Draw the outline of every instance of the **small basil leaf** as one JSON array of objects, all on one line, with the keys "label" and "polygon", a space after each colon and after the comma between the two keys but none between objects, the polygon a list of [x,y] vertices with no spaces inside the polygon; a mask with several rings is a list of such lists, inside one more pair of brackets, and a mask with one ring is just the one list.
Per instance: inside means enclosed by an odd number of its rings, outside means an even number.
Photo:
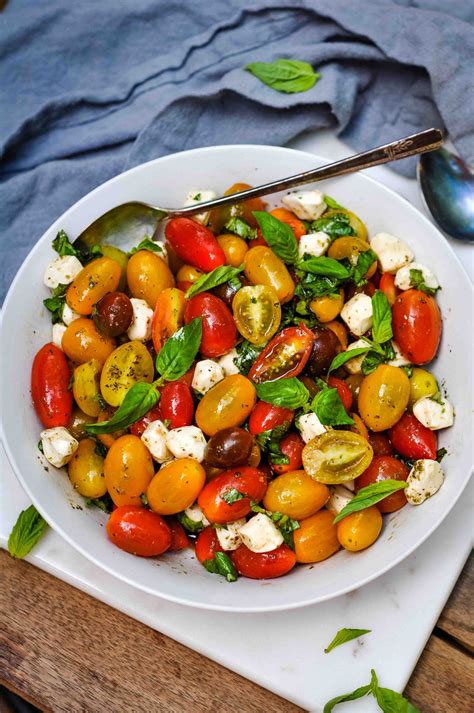
[{"label": "small basil leaf", "polygon": [[338,631],[329,645],[323,650],[327,654],[335,648],[343,644],[359,637],[363,635],[371,632],[371,630],[361,629],[357,629],[343,628]]},{"label": "small basil leaf", "polygon": [[367,344],[367,347],[360,347],[352,349],[348,349],[347,351],[337,354],[332,361],[328,371],[328,375],[332,371],[336,370],[347,362],[351,359],[361,355],[367,352],[371,348],[371,344]]},{"label": "small basil leaf", "polygon": [[230,558],[224,552],[215,552],[214,557],[211,559],[204,560],[203,565],[209,573],[218,574],[226,578],[229,583],[237,580],[238,574]]},{"label": "small basil leaf", "polygon": [[434,295],[441,287],[434,288],[428,287],[424,281],[423,271],[414,268],[409,270],[410,280],[410,286],[423,292],[429,295]]},{"label": "small basil leaf", "polygon": [[250,72],[266,85],[277,91],[284,93],[296,93],[305,92],[312,88],[320,77],[319,73],[315,72],[312,66],[306,62],[298,60],[284,59],[278,59],[272,62],[254,62],[245,66],[245,69]]},{"label": "small basil leaf", "polygon": [[295,547],[294,542],[294,531],[300,528],[300,523],[296,520],[291,518],[287,515],[283,515],[280,513],[272,513],[270,517],[280,530],[284,540],[285,544],[294,550]]},{"label": "small basil leaf", "polygon": [[379,687],[377,677],[375,671],[371,670],[371,691],[377,702],[381,710],[385,713],[420,713],[419,709],[414,706],[399,693],[387,688]]},{"label": "small basil leaf", "polygon": [[35,507],[32,505],[21,512],[9,536],[8,543],[8,550],[11,556],[18,559],[25,557],[37,543],[48,526],[47,522],[43,518],[37,511]]},{"label": "small basil leaf", "polygon": [[299,281],[296,286],[295,295],[306,301],[313,299],[311,298],[327,295],[334,295],[336,298],[339,294],[339,289],[343,281],[337,278],[317,275],[307,273],[301,270],[297,270],[297,274]]},{"label": "small basil leaf", "polygon": [[362,363],[361,370],[364,375],[368,375],[378,367],[381,364],[394,359],[396,355],[390,340],[384,344],[380,345],[375,343],[372,344],[372,347],[367,354],[367,355]]},{"label": "small basil leaf", "polygon": [[438,449],[436,453],[436,459],[439,464],[443,459],[447,452],[446,448],[443,447],[443,448]]},{"label": "small basil leaf", "polygon": [[236,489],[237,488],[232,487],[227,490],[221,497],[226,503],[230,505],[237,501],[245,498],[246,496]]},{"label": "small basil leaf", "polygon": [[353,425],[354,421],[346,412],[336,388],[326,388],[317,393],[311,404],[311,409],[318,417],[321,423],[325,425],[335,426],[340,425]]},{"label": "small basil leaf", "polygon": [[359,699],[371,693],[371,684],[364,686],[356,689],[352,692],[340,695],[332,699],[325,704],[323,711],[323,713],[331,713],[336,705],[347,702]]},{"label": "small basil leaf", "polygon": [[247,375],[251,367],[263,348],[264,347],[258,347],[246,340],[243,340],[242,342],[236,345],[236,350],[238,355],[233,361],[241,374]]},{"label": "small basil leaf", "polygon": [[202,322],[201,318],[195,318],[188,324],[178,330],[165,342],[156,359],[156,366],[157,370],[163,379],[167,381],[175,381],[185,374],[192,365],[201,344],[202,332]]},{"label": "small basil leaf", "polygon": [[376,482],[361,489],[339,513],[333,521],[334,525],[351,513],[363,510],[379,502],[393,493],[398,491],[407,487],[406,481],[400,480],[387,479],[382,481]]},{"label": "small basil leaf", "polygon": [[373,323],[372,328],[372,336],[375,342],[381,344],[389,340],[393,337],[392,322],[392,313],[390,304],[386,295],[381,290],[377,290],[372,298]]},{"label": "small basil leaf", "polygon": [[280,330],[285,327],[290,326],[299,326],[302,322],[309,328],[313,327],[319,322],[308,306],[308,302],[305,300],[299,300],[295,305],[293,300],[281,306],[281,311],[282,313],[280,325]]},{"label": "small basil leaf", "polygon": [[151,240],[149,236],[145,236],[145,237],[136,247],[132,248],[128,254],[129,257],[141,250],[146,250],[157,253],[160,256],[164,256],[164,251],[162,246],[159,242],[155,242]]},{"label": "small basil leaf", "polygon": [[293,231],[291,227],[276,218],[269,213],[262,211],[254,211],[253,214],[261,230],[263,236],[266,242],[277,256],[286,263],[293,264],[297,262],[298,258],[298,244]]},{"label": "small basil leaf", "polygon": [[54,324],[62,321],[63,308],[66,302],[66,292],[68,288],[68,285],[59,284],[53,291],[50,297],[43,300],[44,306],[51,312],[52,322]]},{"label": "small basil leaf", "polygon": [[201,292],[209,290],[233,279],[242,272],[244,266],[234,267],[228,265],[224,265],[216,268],[209,273],[201,275],[191,286],[186,293],[186,298],[189,298]]},{"label": "small basil leaf", "polygon": [[352,236],[357,234],[350,224],[349,216],[345,213],[340,212],[327,217],[323,216],[312,222],[311,232],[324,232],[333,238],[344,236]]},{"label": "small basil leaf", "polygon": [[85,505],[88,507],[96,507],[103,511],[103,512],[110,513],[113,511],[113,502],[109,494],[107,494],[99,498],[85,498]]},{"label": "small basil leaf", "polygon": [[122,403],[114,414],[110,420],[92,424],[86,424],[83,429],[90,434],[98,434],[111,433],[126,428],[146,414],[149,410],[155,406],[159,399],[159,394],[154,384],[140,382],[135,384],[128,390]]},{"label": "small basil leaf", "polygon": [[349,270],[339,261],[328,257],[322,256],[320,257],[310,257],[299,262],[298,265],[298,269],[311,274],[324,276],[341,280],[349,279],[351,275]]},{"label": "small basil leaf", "polygon": [[266,452],[269,454],[272,464],[278,465],[289,463],[289,458],[280,450],[280,443],[283,437],[289,429],[290,423],[288,420],[273,429],[262,432],[256,435],[256,440],[262,451]]},{"label": "small basil leaf", "polygon": [[284,378],[273,381],[268,381],[255,385],[257,395],[261,400],[274,405],[294,410],[306,404],[309,398],[309,391],[300,380],[294,377]]},{"label": "small basil leaf", "polygon": [[249,226],[245,221],[240,218],[236,217],[231,217],[229,221],[225,225],[225,229],[232,233],[233,233],[244,239],[255,239],[257,236],[257,229]]},{"label": "small basil leaf", "polygon": [[343,206],[337,203],[334,199],[327,195],[324,195],[324,201],[329,208],[335,209],[339,209],[344,210]]},{"label": "small basil leaf", "polygon": [[364,277],[371,266],[376,259],[377,261],[377,257],[373,251],[370,249],[366,251],[359,254],[358,258],[357,263],[354,268],[352,278],[356,285],[359,286],[366,283],[366,281]]},{"label": "small basil leaf", "polygon": [[197,521],[193,520],[187,516],[184,511],[176,514],[175,516],[184,529],[193,534],[197,534],[203,530],[204,528],[202,521]]},{"label": "small basil leaf", "polygon": [[80,252],[72,245],[67,235],[64,230],[60,230],[52,242],[52,246],[55,251],[62,257],[70,255],[80,258],[81,256]]}]

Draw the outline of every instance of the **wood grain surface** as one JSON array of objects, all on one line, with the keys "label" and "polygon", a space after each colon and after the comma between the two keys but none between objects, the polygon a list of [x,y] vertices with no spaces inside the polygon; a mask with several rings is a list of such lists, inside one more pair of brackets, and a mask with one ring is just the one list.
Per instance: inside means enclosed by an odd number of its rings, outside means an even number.
[{"label": "wood grain surface", "polygon": [[[0,551],[0,565],[3,580],[0,598],[0,683],[45,711],[84,712],[109,711],[182,713],[193,712],[241,713],[270,710],[274,713],[292,713],[301,709],[174,641],[24,562],[13,561],[4,551]],[[472,713],[473,668],[471,656],[473,633],[469,615],[469,599],[474,582],[474,565],[470,561],[449,601],[408,685],[407,696],[424,713]]]}]

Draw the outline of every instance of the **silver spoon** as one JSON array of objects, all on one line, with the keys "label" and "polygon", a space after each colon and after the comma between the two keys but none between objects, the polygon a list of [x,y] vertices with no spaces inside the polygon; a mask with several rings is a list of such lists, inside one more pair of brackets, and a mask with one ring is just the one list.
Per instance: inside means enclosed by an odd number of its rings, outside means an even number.
[{"label": "silver spoon", "polygon": [[456,239],[468,242],[474,242],[474,176],[463,160],[446,149],[442,148],[420,157],[417,169],[417,177],[426,208],[443,232]]},{"label": "silver spoon", "polygon": [[73,243],[78,247],[90,247],[105,242],[120,247],[129,247],[137,243],[147,235],[153,236],[160,222],[166,218],[190,216],[216,208],[233,205],[247,199],[259,197],[305,184],[350,173],[436,149],[442,145],[443,137],[441,130],[432,128],[318,168],[230,195],[196,205],[175,209],[155,207],[139,202],[132,202],[119,205],[98,218],[83,231]]}]

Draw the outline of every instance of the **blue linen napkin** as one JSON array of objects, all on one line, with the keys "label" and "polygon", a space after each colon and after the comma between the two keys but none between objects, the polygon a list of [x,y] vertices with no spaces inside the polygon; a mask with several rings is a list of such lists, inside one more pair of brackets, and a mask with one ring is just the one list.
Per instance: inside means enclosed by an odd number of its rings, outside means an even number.
[{"label": "blue linen napkin", "polygon": [[[0,222],[1,298],[30,247],[62,212],[91,189],[132,165],[175,151],[201,146],[231,143],[284,144],[306,129],[331,127],[356,149],[364,149],[430,126],[445,126],[458,149],[469,161],[474,162],[474,128],[472,58],[474,54],[474,5],[464,0],[320,0],[146,0],[84,0],[80,2],[11,0],[0,17],[0,84],[2,95],[0,118]],[[270,61],[282,57],[309,61],[321,74],[321,79],[306,93],[288,95],[275,92],[242,68],[250,61]],[[409,160],[392,165],[395,169],[412,176],[415,162]]]}]

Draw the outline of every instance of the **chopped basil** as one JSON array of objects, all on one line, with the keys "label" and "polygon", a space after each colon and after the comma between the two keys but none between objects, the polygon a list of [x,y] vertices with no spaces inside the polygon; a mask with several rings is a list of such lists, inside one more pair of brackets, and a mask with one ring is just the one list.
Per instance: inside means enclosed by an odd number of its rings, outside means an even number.
[{"label": "chopped basil", "polygon": [[279,220],[271,214],[264,211],[254,211],[253,214],[261,230],[263,237],[275,254],[286,263],[291,264],[295,264],[298,260],[298,243],[291,227]]},{"label": "chopped basil", "polygon": [[293,535],[294,531],[300,528],[300,524],[297,520],[293,519],[288,516],[276,511],[269,511],[259,505],[255,501],[251,501],[250,506],[252,512],[265,514],[279,527],[285,542],[289,546],[294,550],[294,540]]},{"label": "chopped basil", "polygon": [[362,364],[361,369],[363,374],[367,375],[376,369],[379,365],[395,358],[395,351],[390,341],[385,342],[387,343],[381,345],[379,344],[373,343]]},{"label": "chopped basil", "polygon": [[70,255],[81,258],[81,254],[71,243],[67,235],[64,230],[60,230],[57,234],[52,243],[53,249],[62,257]]},{"label": "chopped basil", "polygon": [[233,582],[237,580],[238,574],[229,556],[222,552],[215,552],[213,559],[208,559],[203,562],[203,565],[208,572],[220,575],[226,578],[227,582]]},{"label": "chopped basil", "polygon": [[95,453],[103,458],[105,458],[108,452],[108,450],[106,446],[98,440],[96,440],[95,443],[95,450],[94,448]]},{"label": "chopped basil", "polygon": [[281,305],[281,311],[282,313],[280,325],[280,330],[288,326],[298,326],[302,323],[306,325],[309,329],[313,327],[319,322],[316,317],[309,308],[307,300],[301,299],[295,305],[293,301]]},{"label": "chopped basil", "polygon": [[128,254],[129,257],[141,250],[146,250],[157,253],[164,256],[164,250],[160,243],[152,241],[149,236],[145,236],[144,238],[136,247],[132,248]]},{"label": "chopped basil", "polygon": [[306,404],[309,398],[309,391],[300,380],[294,377],[284,378],[273,381],[268,381],[255,385],[257,395],[261,400],[274,405],[294,410]]},{"label": "chopped basil", "polygon": [[242,342],[236,345],[236,349],[238,356],[234,358],[234,362],[240,373],[247,375],[254,362],[264,347],[258,347],[246,340],[243,340]]},{"label": "chopped basil", "polygon": [[376,254],[370,249],[366,251],[359,254],[357,262],[353,270],[352,278],[356,285],[359,286],[364,285],[366,282],[365,276],[367,272],[373,263],[377,258]]},{"label": "chopped basil", "polygon": [[257,229],[249,226],[245,221],[240,218],[236,217],[232,217],[225,225],[226,230],[244,239],[248,239],[249,240],[257,238]]},{"label": "chopped basil", "polygon": [[51,313],[52,323],[54,324],[62,321],[63,308],[66,302],[66,292],[69,285],[59,284],[53,291],[50,297],[42,301],[44,305]]},{"label": "chopped basil", "polygon": [[361,489],[347,504],[339,513],[332,522],[335,524],[353,512],[358,512],[367,508],[379,502],[393,493],[398,491],[407,487],[406,481],[400,480],[387,479],[379,482],[373,483]]},{"label": "chopped basil", "polygon": [[429,295],[434,295],[441,287],[433,288],[426,285],[423,274],[422,270],[416,269],[414,268],[409,270],[410,280],[410,286],[423,292]]},{"label": "chopped basil", "polygon": [[48,526],[46,522],[33,505],[20,513],[14,526],[9,536],[7,547],[10,554],[13,558],[21,559],[26,556],[37,543]]},{"label": "chopped basil", "polygon": [[305,92],[313,87],[321,75],[315,71],[311,65],[304,61],[287,59],[278,59],[271,62],[254,62],[245,66],[245,69],[250,72],[262,82],[276,91],[284,93],[296,93]]},{"label": "chopped basil", "polygon": [[[211,289],[236,278],[243,270],[243,265],[237,268],[228,265],[224,265],[216,268],[211,272],[201,275],[191,286],[186,293],[186,298],[189,298],[197,294]],[[241,287],[240,281],[238,286]]]},{"label": "chopped basil", "polygon": [[443,448],[438,449],[436,453],[436,459],[439,464],[443,459],[444,457],[447,453],[447,449],[443,447]]},{"label": "chopped basil", "polygon": [[350,224],[350,218],[346,213],[340,212],[327,217],[323,216],[312,222],[311,232],[318,232],[322,231],[334,239],[337,237],[348,236],[353,236],[357,234]]},{"label": "chopped basil", "polygon": [[88,507],[96,507],[103,511],[103,512],[110,513],[113,511],[113,502],[109,494],[105,494],[105,495],[99,498],[85,498],[85,505]]},{"label": "chopped basil", "polygon": [[176,514],[175,516],[184,529],[193,534],[197,534],[203,530],[204,528],[202,521],[197,521],[193,520],[187,516],[184,511]]},{"label": "chopped basil", "polygon": [[328,646],[328,647],[323,650],[327,654],[335,648],[345,643],[371,632],[371,630],[365,629],[359,629],[341,628],[336,634],[333,639]]},{"label": "chopped basil", "polygon": [[185,374],[192,365],[201,344],[202,332],[202,318],[195,318],[188,324],[182,327],[178,330],[165,342],[156,359],[156,367],[163,380],[168,381],[175,381]]},{"label": "chopped basil", "polygon": [[41,439],[40,439],[37,444],[37,447],[39,451],[43,454],[44,454],[44,449],[43,444]]},{"label": "chopped basil", "polygon": [[382,344],[393,338],[392,321],[392,313],[390,304],[386,295],[380,290],[376,290],[376,291],[372,298],[373,321],[372,330],[372,337],[377,343]]},{"label": "chopped basil", "polygon": [[307,302],[316,297],[327,295],[339,296],[339,290],[344,281],[338,278],[317,275],[305,272],[302,270],[297,270],[297,275],[299,280],[296,286],[295,293],[296,296]]},{"label": "chopped basil", "polygon": [[413,373],[413,366],[411,365],[405,365],[401,367],[400,367],[405,373],[409,379],[412,377]]},{"label": "chopped basil", "polygon": [[229,505],[237,501],[245,498],[246,496],[236,489],[237,488],[232,487],[227,490],[222,496],[221,494],[221,499],[225,501]]},{"label": "chopped basil", "polygon": [[194,201],[199,201],[197,202],[201,201],[201,193],[198,193],[194,195],[193,198]]},{"label": "chopped basil", "polygon": [[148,498],[145,492],[142,492],[140,496],[140,499],[142,503],[145,508],[149,508],[149,503]]},{"label": "chopped basil", "polygon": [[256,440],[262,451],[267,452],[271,460],[274,465],[289,464],[289,458],[281,451],[280,444],[281,440],[288,430],[290,426],[290,421],[286,421],[273,429],[271,429],[257,434]]}]

